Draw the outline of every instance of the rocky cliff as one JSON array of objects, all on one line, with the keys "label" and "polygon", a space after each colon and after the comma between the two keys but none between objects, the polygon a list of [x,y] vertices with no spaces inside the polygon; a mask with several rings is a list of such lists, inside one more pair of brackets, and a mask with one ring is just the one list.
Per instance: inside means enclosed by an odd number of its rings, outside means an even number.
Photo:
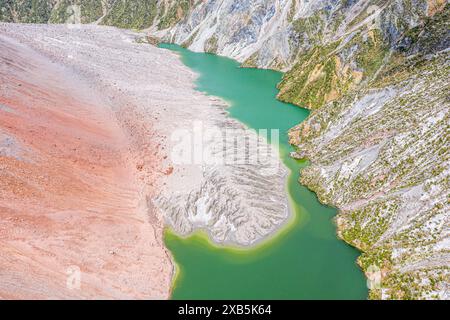
[{"label": "rocky cliff", "polygon": [[188,16],[181,15],[180,22],[168,29],[156,32],[163,40],[177,43],[185,46],[194,51],[206,51],[235,58],[247,67],[270,68],[287,72],[279,87],[281,100],[314,109],[322,106],[328,102],[336,100],[372,78],[388,56],[389,51],[407,30],[420,25],[426,18],[443,9],[446,1],[442,0],[369,0],[349,1],[335,0],[313,1],[286,0],[272,1],[259,0],[243,1],[229,0],[215,1],[198,1]]},{"label": "rocky cliff", "polygon": [[302,172],[301,182],[316,192],[322,202],[336,206],[340,209],[337,221],[339,235],[345,240],[364,251],[358,262],[370,277],[379,269],[382,277],[381,286],[371,289],[371,298],[431,298],[448,299],[450,249],[449,234],[450,230],[448,197],[449,187],[449,143],[448,139],[449,109],[448,8],[426,19],[418,26],[407,31],[389,51],[388,56],[371,80],[343,98],[317,109],[308,120],[290,131],[291,142],[298,147],[299,156],[309,158],[313,164]]}]

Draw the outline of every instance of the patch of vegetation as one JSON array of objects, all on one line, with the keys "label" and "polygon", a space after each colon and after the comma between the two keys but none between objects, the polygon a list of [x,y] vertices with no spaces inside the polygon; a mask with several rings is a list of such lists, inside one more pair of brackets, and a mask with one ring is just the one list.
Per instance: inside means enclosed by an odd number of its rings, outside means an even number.
[{"label": "patch of vegetation", "polygon": [[366,250],[376,243],[387,229],[391,221],[391,217],[397,213],[399,205],[399,201],[395,198],[390,200],[386,200],[370,203],[366,206],[353,211],[351,213],[347,213],[349,221],[351,221],[342,232],[342,238],[347,242],[356,246],[361,249]]},{"label": "patch of vegetation", "polygon": [[207,40],[204,47],[204,51],[208,53],[217,53],[218,47],[218,40],[216,36],[214,35]]},{"label": "patch of vegetation", "polygon": [[412,272],[407,272],[403,273],[399,272],[390,272],[384,280],[384,285],[389,288],[388,293],[390,299],[415,300],[424,298],[425,296],[429,299],[438,299],[439,297],[431,294],[438,289],[440,283],[446,282],[446,270],[445,269],[434,269],[426,270],[428,269]]},{"label": "patch of vegetation", "polygon": [[71,1],[67,0],[62,0],[55,6],[51,12],[51,17],[50,15],[49,22],[52,23],[63,23],[67,21],[71,14],[70,14],[68,9],[71,4]]},{"label": "patch of vegetation", "polygon": [[383,64],[383,61],[386,56],[388,52],[388,49],[384,42],[382,38],[381,33],[378,29],[374,29],[369,31],[365,39],[361,36],[355,38],[359,45],[356,60],[358,67],[362,69],[365,77],[372,77],[380,68]]},{"label": "patch of vegetation", "polygon": [[333,202],[323,183],[319,180],[320,174],[312,167],[308,166],[301,170],[299,182],[303,185],[307,186],[311,191],[315,192],[319,200],[322,204],[329,205]]},{"label": "patch of vegetation", "polygon": [[[366,3],[364,8],[361,10],[360,14],[355,17],[349,24],[347,28],[347,29],[351,29],[356,26],[367,18],[374,13],[374,12],[369,9],[371,6],[375,6],[380,8],[384,6],[389,0],[370,0],[372,1]],[[403,0],[405,4],[406,3],[410,0]]]},{"label": "patch of vegetation", "polygon": [[259,54],[260,53],[256,52],[254,53],[242,63],[241,67],[246,68],[256,68],[258,67],[257,63],[259,55]]},{"label": "patch of vegetation", "polygon": [[115,26],[120,28],[137,29],[137,30],[144,29],[151,26],[157,14],[157,2],[153,0],[134,1],[128,0],[120,0],[115,2],[111,9],[102,21],[101,24]]},{"label": "patch of vegetation", "polygon": [[314,14],[308,17],[298,19],[292,22],[292,26],[295,33],[297,34],[299,42],[304,43],[304,42],[313,43],[318,43],[319,41],[325,24],[322,15],[322,11],[320,10]]},{"label": "patch of vegetation", "polygon": [[162,16],[158,26],[159,29],[164,29],[169,28],[173,26],[185,17],[194,4],[194,0],[180,0],[173,3],[167,8],[166,13]]},{"label": "patch of vegetation", "polygon": [[19,0],[15,1],[11,0],[0,0],[0,21],[12,22],[33,23],[47,23],[50,17],[51,12],[52,8],[50,2],[45,0]]},{"label": "patch of vegetation", "polygon": [[443,10],[430,17],[425,17],[423,23],[415,27],[408,30],[399,41],[396,47],[396,50],[406,56],[419,53],[419,54],[423,55],[436,52],[447,48],[450,44],[450,4],[447,3]]},{"label": "patch of vegetation", "polygon": [[79,2],[81,9],[81,19],[82,23],[91,23],[97,21],[103,14],[103,10],[101,1],[97,0],[81,0],[83,1],[79,1]]},{"label": "patch of vegetation", "polygon": [[333,89],[338,88],[337,82],[339,82],[336,71],[336,56],[329,54],[338,46],[339,42],[325,46],[316,46],[301,57],[291,70],[284,75],[282,80],[278,86],[280,90],[278,98],[283,101],[296,104],[301,106],[305,106],[311,109],[315,109],[322,106],[327,101],[327,97]]}]

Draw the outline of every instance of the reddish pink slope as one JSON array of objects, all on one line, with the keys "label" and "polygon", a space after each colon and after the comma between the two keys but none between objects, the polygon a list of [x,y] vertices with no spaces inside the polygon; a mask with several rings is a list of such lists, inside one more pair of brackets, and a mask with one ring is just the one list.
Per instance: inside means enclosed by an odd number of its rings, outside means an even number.
[{"label": "reddish pink slope", "polygon": [[[153,164],[141,170],[143,152],[138,143],[145,140],[145,127],[134,125],[133,112],[123,109],[124,124],[119,125],[106,100],[68,70],[51,63],[44,57],[10,39],[0,36],[0,294],[0,298],[168,298],[172,270],[170,260],[162,242],[162,223],[147,204],[146,197],[152,194],[151,185],[155,185],[158,162],[151,142],[146,141],[145,163]],[[67,287],[68,275],[77,268],[81,270],[81,289]],[[135,138],[130,143],[130,134]],[[139,157],[133,150],[139,150]]]}]

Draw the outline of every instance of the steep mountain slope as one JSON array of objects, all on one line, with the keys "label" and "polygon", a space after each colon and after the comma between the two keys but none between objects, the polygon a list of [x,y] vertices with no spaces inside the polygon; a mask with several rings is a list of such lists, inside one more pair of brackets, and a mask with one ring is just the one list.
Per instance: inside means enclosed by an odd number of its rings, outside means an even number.
[{"label": "steep mountain slope", "polygon": [[[449,247],[450,226],[448,201],[449,179],[449,143],[448,139],[449,109],[449,67],[448,51],[408,56],[399,48],[393,55],[391,62],[382,69],[376,79],[356,92],[337,102],[328,104],[314,112],[310,118],[290,132],[291,143],[297,146],[299,157],[311,159],[312,165],[302,172],[301,182],[316,192],[322,202],[341,208],[336,220],[341,238],[364,251],[358,262],[367,274],[381,269],[382,287],[371,290],[371,298],[447,298],[450,256]],[[407,51],[415,51],[412,43]]]},{"label": "steep mountain slope", "polygon": [[405,31],[418,25],[427,17],[442,9],[446,2],[441,0],[371,0],[349,1],[336,0],[314,1],[283,0],[275,1],[254,0],[248,1],[224,0],[220,1],[203,1],[193,8],[189,16],[181,19],[179,23],[168,30],[156,32],[163,40],[181,44],[192,50],[211,52],[235,58],[248,67],[269,68],[288,71],[280,85],[279,99],[311,108],[316,108],[339,98],[373,76],[388,57],[389,50]]}]

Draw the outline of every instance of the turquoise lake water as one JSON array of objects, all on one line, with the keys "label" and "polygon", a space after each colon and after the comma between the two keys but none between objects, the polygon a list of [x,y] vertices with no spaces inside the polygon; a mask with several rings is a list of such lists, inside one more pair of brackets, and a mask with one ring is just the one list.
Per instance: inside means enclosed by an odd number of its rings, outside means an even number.
[{"label": "turquoise lake water", "polygon": [[200,75],[196,83],[198,90],[221,98],[230,103],[229,115],[253,129],[280,129],[280,157],[291,171],[287,183],[287,191],[295,217],[279,234],[253,249],[244,250],[240,249],[219,247],[211,243],[203,233],[197,233],[187,238],[180,238],[167,229],[165,236],[165,243],[173,255],[179,269],[174,285],[172,299],[366,299],[368,294],[365,277],[355,262],[359,252],[336,237],[336,228],[332,220],[336,213],[336,209],[319,204],[316,195],[298,183],[299,171],[308,164],[289,158],[289,152],[293,150],[287,140],[287,133],[290,128],[303,121],[309,114],[308,110],[276,100],[277,90],[276,85],[281,80],[282,74],[276,71],[240,68],[238,63],[234,60],[206,53],[195,53],[175,45],[163,44],[159,46],[177,52],[181,57],[184,64]]}]

